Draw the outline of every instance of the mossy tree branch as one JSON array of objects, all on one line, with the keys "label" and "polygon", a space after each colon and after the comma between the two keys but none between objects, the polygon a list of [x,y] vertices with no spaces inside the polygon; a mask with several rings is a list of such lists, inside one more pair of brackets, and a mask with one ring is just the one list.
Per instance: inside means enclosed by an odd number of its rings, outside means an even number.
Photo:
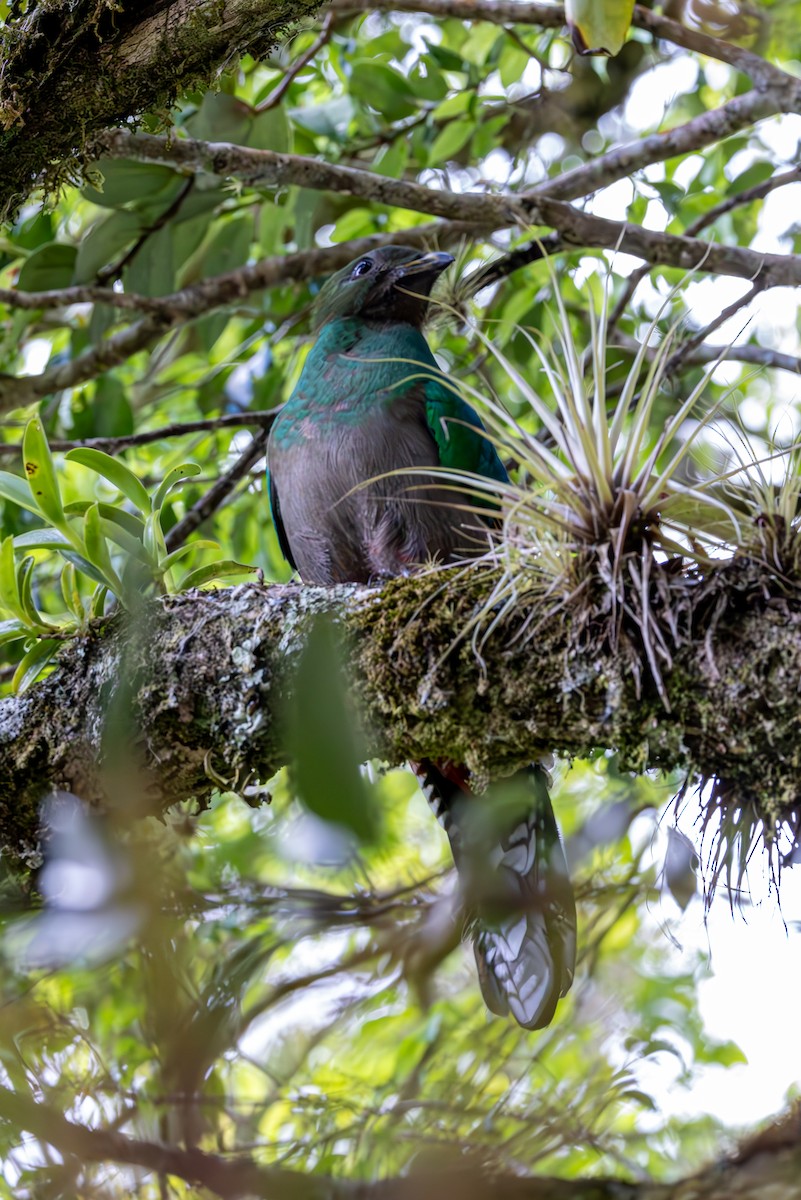
[{"label": "mossy tree branch", "polygon": [[245,51],[263,57],[287,27],[320,7],[314,0],[162,0],[145,5],[138,0],[84,0],[68,4],[61,0],[42,0],[22,16],[8,19],[3,34],[0,100],[0,217],[11,214],[42,178],[51,186],[79,173],[86,156],[84,148],[97,132],[148,111],[165,110],[183,88],[207,82]]},{"label": "mossy tree branch", "polygon": [[801,768],[801,718],[796,683],[801,674],[801,596],[772,587],[751,564],[735,561],[714,571],[702,585],[679,585],[679,635],[672,663],[662,671],[671,711],[648,685],[634,634],[612,647],[602,632],[578,642],[563,611],[544,621],[534,640],[509,647],[510,626],[483,647],[483,668],[466,639],[454,647],[454,631],[464,628],[482,598],[482,585],[435,574],[387,583],[383,589],[245,586],[213,593],[192,593],[150,602],[137,617],[117,617],[65,647],[58,668],[26,696],[0,702],[0,841],[19,853],[36,840],[41,796],[52,787],[65,788],[93,802],[102,802],[114,767],[109,737],[134,748],[143,785],[157,807],[209,792],[214,780],[235,788],[254,778],[266,780],[286,759],[280,721],[296,658],[314,613],[333,612],[347,636],[347,668],[355,704],[368,730],[368,752],[395,764],[409,757],[448,757],[468,764],[483,782],[548,748],[581,756],[600,746],[617,748],[629,769],[685,767],[704,777],[717,777],[741,803],[753,802],[769,825],[796,819]]}]

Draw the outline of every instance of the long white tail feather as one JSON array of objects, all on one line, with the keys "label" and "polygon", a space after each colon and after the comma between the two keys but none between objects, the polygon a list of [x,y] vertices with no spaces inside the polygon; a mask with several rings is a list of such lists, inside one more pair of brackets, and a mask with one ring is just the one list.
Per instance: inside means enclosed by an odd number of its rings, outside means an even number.
[{"label": "long white tail feather", "polygon": [[482,992],[488,1008],[497,1015],[511,1014],[518,1023],[529,1029],[542,1028],[552,1020],[558,999],[566,994],[573,980],[576,949],[576,911],[567,865],[549,797],[547,772],[537,764],[525,771],[529,810],[522,818],[518,809],[511,832],[492,844],[499,831],[474,822],[476,798],[470,794],[461,772],[449,764],[423,763],[419,767],[426,795],[449,837],[462,884],[474,912],[474,948]]}]

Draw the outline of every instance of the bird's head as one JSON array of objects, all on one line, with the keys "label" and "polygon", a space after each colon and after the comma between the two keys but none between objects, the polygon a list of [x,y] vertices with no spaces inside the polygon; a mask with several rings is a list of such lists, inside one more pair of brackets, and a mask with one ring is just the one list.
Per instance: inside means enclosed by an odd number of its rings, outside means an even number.
[{"label": "bird's head", "polygon": [[319,329],[329,321],[340,318],[360,318],[367,321],[408,323],[420,328],[426,316],[431,288],[438,277],[454,260],[451,255],[439,252],[426,252],[401,245],[387,245],[360,257],[332,276],[322,288],[315,307],[315,328]]}]

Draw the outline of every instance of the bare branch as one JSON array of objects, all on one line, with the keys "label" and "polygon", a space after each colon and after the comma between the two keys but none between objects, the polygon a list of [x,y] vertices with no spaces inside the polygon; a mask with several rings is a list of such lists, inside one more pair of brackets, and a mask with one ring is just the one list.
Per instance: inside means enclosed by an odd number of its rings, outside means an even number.
[{"label": "bare branch", "polygon": [[[753,90],[730,100],[717,109],[705,112],[683,124],[613,149],[607,153],[538,185],[522,195],[533,198],[546,196],[562,200],[571,200],[587,195],[624,178],[630,178],[638,171],[654,163],[666,161],[676,156],[699,150],[750,126],[757,120],[789,110],[783,106],[789,101],[785,89],[781,89],[775,94],[771,91]],[[801,87],[793,102],[801,100]]]},{"label": "bare branch", "polygon": [[0,303],[11,308],[36,311],[63,308],[78,304],[102,304],[121,309],[163,314],[165,310],[163,302],[159,299],[132,293],[127,293],[104,287],[91,285],[77,285],[61,289],[36,292],[26,292],[15,289],[0,288]]},{"label": "bare branch", "polygon": [[[791,355],[779,352],[771,348],[747,344],[730,346],[701,344],[682,357],[684,364],[700,364],[718,361],[731,361],[757,365],[763,367],[785,370],[801,375],[801,358]],[[639,341],[631,336],[616,332],[611,343],[621,347],[636,355],[640,347]]]},{"label": "bare branch", "polygon": [[492,228],[515,223],[510,203],[513,198],[477,192],[458,194],[356,168],[332,164],[320,159],[265,150],[255,150],[226,143],[212,143],[186,138],[167,139],[145,133],[113,130],[98,139],[98,152],[108,157],[120,157],[174,166],[182,170],[203,171],[225,178],[234,178],[251,187],[273,187],[291,184],[318,191],[332,191],[453,220],[467,220]]}]

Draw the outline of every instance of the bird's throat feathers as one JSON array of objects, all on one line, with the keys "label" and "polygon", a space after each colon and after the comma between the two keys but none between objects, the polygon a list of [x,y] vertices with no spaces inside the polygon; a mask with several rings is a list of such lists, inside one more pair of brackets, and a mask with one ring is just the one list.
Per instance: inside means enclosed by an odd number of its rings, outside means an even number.
[{"label": "bird's throat feathers", "polygon": [[[336,422],[359,421],[377,404],[389,404],[431,378],[441,381],[442,375],[424,337],[416,327],[405,323],[374,323],[355,318],[340,318],[325,323],[306,359],[297,385],[284,410],[284,417],[290,417],[293,423],[302,422],[305,416],[314,414],[317,421],[326,413]],[[292,425],[285,420],[281,422],[281,433],[288,432]]]}]

